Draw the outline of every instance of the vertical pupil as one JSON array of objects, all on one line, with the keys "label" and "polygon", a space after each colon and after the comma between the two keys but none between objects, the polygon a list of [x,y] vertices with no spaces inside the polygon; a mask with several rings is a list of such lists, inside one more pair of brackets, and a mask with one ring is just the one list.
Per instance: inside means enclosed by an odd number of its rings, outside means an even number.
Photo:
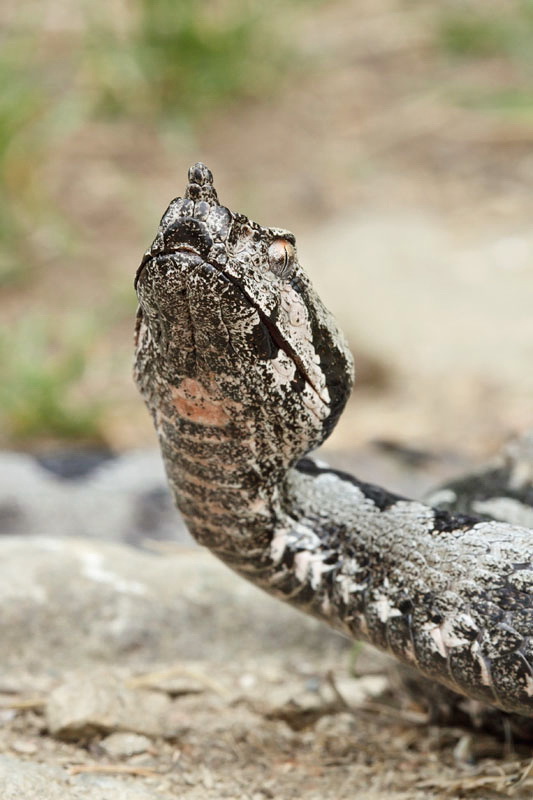
[{"label": "vertical pupil", "polygon": [[281,277],[284,277],[292,261],[293,251],[292,245],[284,239],[276,239],[270,245],[268,251],[268,258],[270,269]]}]

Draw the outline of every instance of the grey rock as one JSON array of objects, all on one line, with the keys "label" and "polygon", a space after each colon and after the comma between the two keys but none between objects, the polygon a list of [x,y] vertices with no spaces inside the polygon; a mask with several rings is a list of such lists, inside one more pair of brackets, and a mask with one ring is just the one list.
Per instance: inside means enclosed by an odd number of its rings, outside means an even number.
[{"label": "grey rock", "polygon": [[[358,351],[369,352],[417,381],[448,380],[454,375],[475,375],[493,385],[497,382],[508,390],[529,391],[533,388],[533,372],[524,367],[530,363],[533,328],[531,309],[533,234],[530,229],[506,238],[497,230],[486,230],[481,240],[469,239],[469,244],[441,218],[416,208],[391,216],[372,212],[355,215],[351,209],[347,217],[337,216],[325,226],[320,226],[312,236],[302,237],[299,243],[300,261],[307,267],[320,295],[335,314],[348,338],[358,342]],[[379,297],[380,323],[376,319],[376,307],[367,299]],[[353,269],[353,253],[359,258],[357,270]],[[453,302],[434,302],[436,298],[453,298]]]},{"label": "grey rock", "polygon": [[271,598],[235,575],[208,553],[200,549],[187,549],[165,556],[137,550],[127,546],[86,540],[39,537],[0,537],[0,640],[2,644],[0,662],[4,682],[16,684],[20,675],[64,675],[66,670],[100,664],[145,668],[156,662],[171,663],[177,660],[228,660],[228,641],[233,660],[251,652],[260,655],[274,651],[288,653],[306,651],[321,654],[346,647],[344,640],[316,621]]},{"label": "grey rock", "polygon": [[[39,741],[43,718],[34,716],[24,737],[17,729],[11,743],[15,755],[0,755],[0,797],[4,800],[148,800],[170,800],[176,796],[156,761],[152,777],[100,773],[83,748],[74,751],[75,742],[109,733],[102,746],[110,759],[141,758],[152,737],[183,736],[192,724],[185,698],[172,699],[167,693],[142,686],[166,686],[170,694],[203,691],[218,708],[216,662],[236,664],[277,654],[279,659],[342,659],[346,645],[343,639],[320,624],[260,592],[200,548],[183,550],[164,556],[122,545],[86,539],[15,536],[0,538],[0,669],[5,692],[23,691],[31,697],[42,695],[45,702],[45,720],[58,754],[65,747],[63,762],[80,763],[90,771],[77,773],[66,767],[27,761],[36,757],[27,742]],[[217,796],[199,785],[197,797]],[[41,757],[51,757],[49,743]],[[210,681],[199,679],[205,671]],[[203,671],[194,667],[201,660]]]},{"label": "grey rock", "polygon": [[172,502],[160,456],[156,451],[132,451],[115,458],[100,460],[93,469],[73,480],[67,480],[43,465],[43,460],[24,453],[0,452],[0,534],[6,535],[83,536],[142,545],[144,540],[168,540],[192,544],[192,540]]}]

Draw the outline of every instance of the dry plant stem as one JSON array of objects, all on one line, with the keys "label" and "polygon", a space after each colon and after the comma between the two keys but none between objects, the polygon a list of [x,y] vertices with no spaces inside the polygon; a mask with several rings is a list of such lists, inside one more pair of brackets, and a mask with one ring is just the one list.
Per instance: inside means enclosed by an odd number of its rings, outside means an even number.
[{"label": "dry plant stem", "polygon": [[227,695],[226,690],[218,683],[203,673],[180,665],[176,665],[167,669],[145,673],[137,676],[128,680],[127,684],[129,688],[157,688],[158,684],[174,677],[183,677],[193,679],[211,691],[221,696]]},{"label": "dry plant stem", "polygon": [[72,766],[68,769],[71,775],[75,775],[84,773],[119,774],[149,777],[160,775],[162,771],[144,767],[122,764],[107,765],[103,764],[81,764]]}]

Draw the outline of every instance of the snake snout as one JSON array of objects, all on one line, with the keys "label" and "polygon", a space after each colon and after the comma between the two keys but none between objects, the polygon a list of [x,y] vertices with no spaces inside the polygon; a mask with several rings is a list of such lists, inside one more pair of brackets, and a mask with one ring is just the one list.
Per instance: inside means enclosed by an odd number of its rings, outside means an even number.
[{"label": "snake snout", "polygon": [[218,204],[218,199],[216,191],[213,186],[213,175],[205,164],[198,162],[189,168],[188,175],[188,184],[186,188],[185,197],[196,201],[201,200],[214,204]]},{"label": "snake snout", "polygon": [[207,229],[205,223],[193,217],[185,217],[177,220],[170,225],[164,232],[164,245],[163,252],[166,254],[173,252],[181,248],[187,247],[191,248],[197,253],[205,259],[207,256],[213,244],[213,240]]}]

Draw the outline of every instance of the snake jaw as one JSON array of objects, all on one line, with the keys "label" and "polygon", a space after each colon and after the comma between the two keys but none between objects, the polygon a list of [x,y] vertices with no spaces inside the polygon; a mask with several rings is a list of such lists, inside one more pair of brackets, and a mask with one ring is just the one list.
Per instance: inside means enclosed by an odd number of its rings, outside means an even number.
[{"label": "snake jaw", "polygon": [[262,362],[265,381],[277,403],[298,400],[303,418],[312,417],[315,428],[314,445],[332,430],[351,388],[351,358],[335,325],[311,287],[298,262],[294,234],[284,229],[263,227],[241,214],[235,214],[219,204],[211,172],[201,163],[190,168],[184,196],[173,199],[163,216],[152,246],[145,254],[136,275],[135,285],[148,326],[152,328],[160,360],[159,369],[178,381],[184,377],[201,378],[201,372],[242,372],[242,382],[248,382],[257,362]]}]

